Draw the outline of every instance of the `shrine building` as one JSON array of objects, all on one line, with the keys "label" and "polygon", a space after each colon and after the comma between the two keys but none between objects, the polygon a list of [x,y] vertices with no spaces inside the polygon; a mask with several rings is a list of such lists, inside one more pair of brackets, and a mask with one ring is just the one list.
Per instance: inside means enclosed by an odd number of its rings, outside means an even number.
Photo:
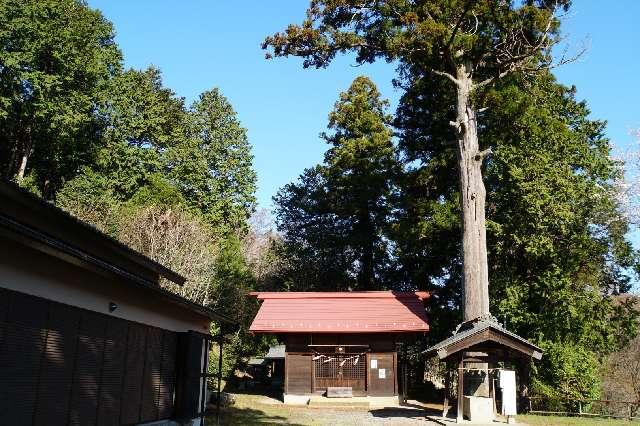
[{"label": "shrine building", "polygon": [[250,294],[263,302],[250,328],[252,333],[276,335],[285,346],[284,396],[297,395],[329,394],[333,390],[342,391],[354,396],[393,396],[398,394],[398,348],[400,344],[412,341],[429,330],[423,302],[429,297],[427,292],[368,291],[364,292],[256,292]]}]

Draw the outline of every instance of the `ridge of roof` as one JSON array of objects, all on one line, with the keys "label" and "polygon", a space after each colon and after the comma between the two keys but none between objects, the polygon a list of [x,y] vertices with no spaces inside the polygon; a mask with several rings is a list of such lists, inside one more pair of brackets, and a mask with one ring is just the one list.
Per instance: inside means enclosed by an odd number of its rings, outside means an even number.
[{"label": "ridge of roof", "polygon": [[404,292],[392,291],[346,291],[344,292],[251,292],[247,295],[255,297],[259,300],[276,299],[329,299],[352,298],[372,299],[379,298],[413,298],[417,297],[420,300],[424,300],[430,297],[430,293],[425,291]]}]

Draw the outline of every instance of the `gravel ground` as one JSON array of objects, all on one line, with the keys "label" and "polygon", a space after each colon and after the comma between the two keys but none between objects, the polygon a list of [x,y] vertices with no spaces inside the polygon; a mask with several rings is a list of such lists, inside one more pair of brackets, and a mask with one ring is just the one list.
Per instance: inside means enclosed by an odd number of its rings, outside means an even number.
[{"label": "gravel ground", "polygon": [[[298,426],[345,425],[437,425],[438,423],[428,421],[424,416],[428,413],[421,406],[402,408],[384,408],[367,410],[360,408],[297,407],[293,406],[287,406],[274,399],[256,395],[236,395],[236,401],[234,405],[223,409],[220,425],[294,425]],[[211,417],[208,424],[215,424],[215,417]]]},{"label": "gravel ground", "polygon": [[[232,426],[271,425],[314,426],[407,425],[436,425],[440,424],[427,420],[426,415],[437,415],[439,406],[429,404],[423,405],[414,401],[411,407],[373,409],[367,410],[363,408],[341,408],[293,406],[284,405],[280,400],[259,395],[235,394],[236,403],[223,409],[220,424]],[[523,415],[518,417],[518,425],[542,426],[640,426],[640,422],[595,418],[566,417]],[[216,416],[210,416],[207,420],[207,424],[216,425]],[[456,423],[448,423],[452,426]]]}]

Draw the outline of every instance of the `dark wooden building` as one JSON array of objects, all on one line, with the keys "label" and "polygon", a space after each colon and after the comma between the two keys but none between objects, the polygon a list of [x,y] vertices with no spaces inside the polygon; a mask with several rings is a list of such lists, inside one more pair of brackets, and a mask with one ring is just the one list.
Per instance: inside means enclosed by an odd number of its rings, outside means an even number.
[{"label": "dark wooden building", "polygon": [[200,416],[204,401],[205,383],[202,372],[206,362],[210,323],[218,317],[211,311],[165,290],[159,285],[162,278],[181,284],[186,280],[180,275],[112,239],[35,196],[9,183],[0,184],[0,425],[127,425],[143,423],[174,425],[176,421],[192,421]]},{"label": "dark wooden building", "polygon": [[251,293],[263,302],[250,328],[253,333],[275,334],[286,346],[284,395],[306,395],[326,392],[329,387],[350,388],[354,395],[389,396],[398,395],[398,361],[397,344],[413,339],[429,330],[423,302],[429,295],[423,292],[317,292]]}]

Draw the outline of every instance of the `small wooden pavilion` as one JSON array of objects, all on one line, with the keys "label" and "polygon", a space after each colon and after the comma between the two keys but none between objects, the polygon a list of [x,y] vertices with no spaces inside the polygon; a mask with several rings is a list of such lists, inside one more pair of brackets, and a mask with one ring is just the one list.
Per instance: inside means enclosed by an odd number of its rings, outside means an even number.
[{"label": "small wooden pavilion", "polygon": [[250,293],[263,302],[250,328],[251,332],[277,335],[285,345],[285,380],[284,387],[285,401],[288,395],[308,395],[327,392],[328,388],[347,388],[352,395],[394,396],[398,394],[398,364],[397,343],[409,341],[429,330],[423,302],[429,295],[424,292],[381,292],[322,292]]},{"label": "small wooden pavilion", "polygon": [[428,356],[437,356],[441,362],[445,362],[447,369],[445,380],[445,399],[442,417],[446,417],[449,407],[449,400],[452,372],[457,371],[457,421],[461,422],[464,418],[464,414],[474,402],[474,398],[490,398],[492,415],[496,412],[496,394],[495,377],[492,373],[496,371],[499,364],[517,365],[526,375],[531,360],[540,360],[542,356],[542,350],[523,338],[507,330],[492,315],[486,315],[461,324],[452,336],[427,349],[424,353]]}]

